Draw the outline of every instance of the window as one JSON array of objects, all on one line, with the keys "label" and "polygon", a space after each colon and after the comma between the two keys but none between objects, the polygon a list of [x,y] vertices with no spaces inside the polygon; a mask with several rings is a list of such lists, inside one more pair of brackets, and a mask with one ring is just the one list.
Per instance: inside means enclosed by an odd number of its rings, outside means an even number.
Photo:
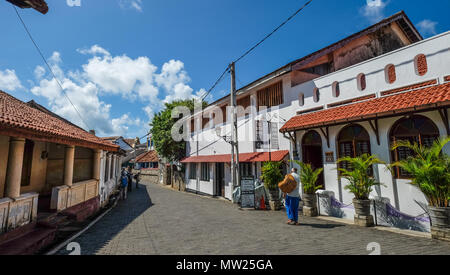
[{"label": "window", "polygon": [[427,60],[425,55],[424,54],[420,54],[416,56],[414,60],[416,74],[420,76],[424,76],[427,73],[428,69]]},{"label": "window", "polygon": [[332,88],[333,96],[337,98],[338,97],[340,96],[340,87],[338,82],[337,81],[333,83]]},{"label": "window", "polygon": [[189,169],[189,179],[196,179],[197,177],[197,164],[195,163],[191,163]]},{"label": "window", "polygon": [[195,133],[195,118],[192,118],[191,121],[190,126],[190,130],[191,134],[194,133]]},{"label": "window", "polygon": [[258,149],[263,149],[264,136],[263,135],[263,121],[261,120],[256,120],[256,135],[255,148]]},{"label": "window", "polygon": [[386,66],[385,71],[386,82],[390,84],[394,83],[396,80],[396,73],[395,66],[392,64],[390,64]]},{"label": "window", "polygon": [[[251,100],[250,96],[247,96],[238,100],[237,101],[237,105],[239,108],[237,110],[237,117],[241,117],[245,115],[246,115],[245,112],[247,108],[251,105]],[[244,112],[241,111],[245,110],[244,111]]]},{"label": "window", "polygon": [[277,106],[283,104],[283,94],[282,83],[281,81],[277,83],[267,87],[258,91],[257,92],[258,110],[261,110],[262,107],[266,107],[269,108],[275,106]]},{"label": "window", "polygon": [[31,183],[31,175],[32,163],[34,147],[34,142],[30,140],[27,139],[25,143],[24,153],[22,170],[21,185],[22,186],[29,186]]},{"label": "window", "polygon": [[357,76],[357,82],[358,90],[360,91],[364,91],[366,88],[366,78],[365,74],[362,73]]},{"label": "window", "polygon": [[209,164],[210,163],[201,163],[201,181],[210,181]]},{"label": "window", "polygon": [[320,101],[320,90],[317,88],[315,88],[313,94],[313,99],[315,103],[316,101],[316,103]]},{"label": "window", "polygon": [[[423,146],[431,146],[435,140],[439,138],[439,133],[438,129],[434,123],[429,119],[423,116],[416,115],[409,118],[405,118],[401,119],[395,123],[391,131],[390,136],[391,146],[395,144],[396,141],[403,140],[407,140],[413,143],[417,143]],[[392,152],[392,161],[394,162],[406,159],[410,156],[412,156],[412,152],[409,149],[400,147]],[[402,169],[397,167],[395,173],[396,178],[409,178],[410,176],[407,172]]]},{"label": "window", "polygon": [[304,106],[304,93],[300,93],[299,96],[299,106]]},{"label": "window", "polygon": [[243,177],[251,177],[253,176],[252,169],[252,163],[239,163],[240,169],[240,176]]},{"label": "window", "polygon": [[[338,140],[338,154],[339,158],[348,157],[357,157],[362,155],[371,153],[370,146],[370,137],[368,133],[362,126],[358,125],[351,125],[346,127],[339,133]],[[340,162],[339,168],[348,169],[352,169],[347,162]],[[368,173],[373,173],[372,169]]]}]

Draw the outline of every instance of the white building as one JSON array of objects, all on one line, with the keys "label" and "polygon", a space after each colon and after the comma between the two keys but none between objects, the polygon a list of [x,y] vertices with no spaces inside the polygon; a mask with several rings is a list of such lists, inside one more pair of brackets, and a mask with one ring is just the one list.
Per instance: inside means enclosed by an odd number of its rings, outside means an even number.
[{"label": "white building", "polygon": [[[437,137],[450,135],[448,116],[448,106],[450,102],[450,31],[424,41],[404,13],[400,12],[362,31],[299,60],[293,62],[241,89],[237,93],[238,105],[253,107],[249,114],[241,113],[238,120],[239,147],[244,163],[241,167],[242,173],[259,177],[261,173],[261,161],[267,161],[270,141],[270,150],[277,158],[271,160],[284,160],[287,166],[293,165],[288,159],[298,159],[324,169],[322,181],[326,191],[321,198],[321,214],[353,219],[353,210],[351,206],[353,195],[344,190],[345,183],[338,175],[336,160],[343,156],[354,156],[365,153],[373,153],[388,163],[406,156],[408,151],[392,152],[388,149],[394,139],[414,139],[425,145]],[[215,134],[220,131],[224,135],[231,132],[231,125],[220,121],[217,110],[226,108],[229,103],[229,97],[225,97],[194,116],[190,127],[195,130],[187,143],[188,157],[182,162],[187,164],[186,175],[187,188],[192,191],[231,198],[230,175],[231,146]],[[374,167],[374,176],[387,187],[376,188],[372,195],[381,201],[377,206],[378,222],[400,227],[426,231],[430,229],[424,213],[427,203],[422,193],[408,182],[407,175],[399,170],[394,177],[384,166]],[[272,123],[267,123],[267,113]],[[291,153],[285,156],[286,151]]]}]

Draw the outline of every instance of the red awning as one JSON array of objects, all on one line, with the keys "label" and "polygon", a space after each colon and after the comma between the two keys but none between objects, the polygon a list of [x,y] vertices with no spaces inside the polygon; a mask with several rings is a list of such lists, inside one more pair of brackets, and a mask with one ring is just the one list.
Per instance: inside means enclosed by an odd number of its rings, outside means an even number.
[{"label": "red awning", "polygon": [[[271,153],[267,152],[247,153],[239,154],[239,162],[265,162],[270,160],[273,161],[281,161],[290,153],[287,149],[282,151],[275,151]],[[195,156],[189,157],[182,160],[181,163],[231,163],[231,154],[227,154],[225,155],[217,155]]]},{"label": "red awning", "polygon": [[290,119],[280,130],[280,132],[287,132],[340,124],[364,119],[379,118],[395,115],[400,115],[411,112],[430,109],[431,108],[437,108],[450,105],[450,83],[439,85],[429,87],[382,97],[357,103],[342,106],[296,116]]}]

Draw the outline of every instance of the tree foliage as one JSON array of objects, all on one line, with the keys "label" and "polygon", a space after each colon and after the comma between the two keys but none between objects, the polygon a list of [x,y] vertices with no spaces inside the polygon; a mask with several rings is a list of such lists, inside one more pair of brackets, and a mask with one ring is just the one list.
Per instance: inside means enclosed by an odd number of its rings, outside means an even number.
[{"label": "tree foliage", "polygon": [[450,207],[450,157],[442,152],[443,148],[450,142],[450,137],[446,137],[435,141],[431,147],[422,146],[408,141],[399,141],[391,148],[394,150],[400,147],[404,147],[410,149],[413,153],[413,155],[404,160],[399,161],[391,165],[393,166],[398,166],[410,174],[412,178],[412,184],[417,186],[427,198],[431,206],[438,207]]},{"label": "tree foliage", "polygon": [[[172,118],[172,112],[176,107],[180,106],[184,106],[188,108],[192,114],[194,110],[194,100],[178,100],[170,103],[166,103],[165,107],[162,111],[155,115],[151,123],[150,124],[151,128],[150,133],[151,133],[155,148],[158,153],[160,157],[164,158],[170,162],[177,162],[185,157],[186,150],[186,146],[185,141],[178,142],[173,139],[171,134],[173,126],[179,118]],[[207,102],[203,102],[203,107],[207,107]]]},{"label": "tree foliage", "polygon": [[354,194],[356,199],[361,200],[368,200],[373,186],[382,185],[378,182],[369,173],[370,169],[373,169],[373,165],[378,164],[386,164],[375,156],[367,154],[362,155],[354,158],[350,157],[345,157],[338,160],[338,163],[347,162],[350,168],[346,169],[340,168],[341,176],[349,181],[349,184],[345,186],[345,189]]},{"label": "tree foliage", "polygon": [[307,164],[297,160],[293,161],[301,167],[300,175],[300,179],[304,193],[307,194],[315,194],[316,191],[322,188],[322,186],[318,185],[317,186],[317,182],[321,173],[322,173],[324,169],[322,168],[316,169],[314,170],[310,164]]},{"label": "tree foliage", "polygon": [[281,162],[266,162],[263,164],[262,171],[262,175],[261,177],[264,183],[266,188],[269,190],[278,190],[278,183],[282,181],[283,179],[283,175],[281,171]]}]

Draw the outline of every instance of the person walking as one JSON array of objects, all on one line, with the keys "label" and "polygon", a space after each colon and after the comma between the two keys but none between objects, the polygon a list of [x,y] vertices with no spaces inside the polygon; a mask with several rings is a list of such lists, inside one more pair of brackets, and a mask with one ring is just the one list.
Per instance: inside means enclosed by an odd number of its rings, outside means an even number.
[{"label": "person walking", "polygon": [[129,165],[127,174],[128,184],[128,192],[132,192],[132,177],[133,179],[132,172],[132,167],[130,166]]},{"label": "person walking", "polygon": [[297,183],[297,185],[295,189],[290,193],[286,194],[284,194],[285,198],[285,204],[287,215],[289,220],[286,223],[290,225],[299,225],[298,220],[298,211],[300,199],[300,175],[299,177],[297,168],[293,168],[291,174]]},{"label": "person walking", "polygon": [[134,177],[136,184],[136,189],[140,188],[139,187],[139,184],[140,180],[141,172],[138,172],[138,173],[134,175]]},{"label": "person walking", "polygon": [[126,200],[127,198],[127,193],[128,187],[127,189],[128,181],[128,177],[127,172],[125,168],[122,168],[121,177],[121,182],[119,187],[120,191],[120,196],[122,200]]}]

